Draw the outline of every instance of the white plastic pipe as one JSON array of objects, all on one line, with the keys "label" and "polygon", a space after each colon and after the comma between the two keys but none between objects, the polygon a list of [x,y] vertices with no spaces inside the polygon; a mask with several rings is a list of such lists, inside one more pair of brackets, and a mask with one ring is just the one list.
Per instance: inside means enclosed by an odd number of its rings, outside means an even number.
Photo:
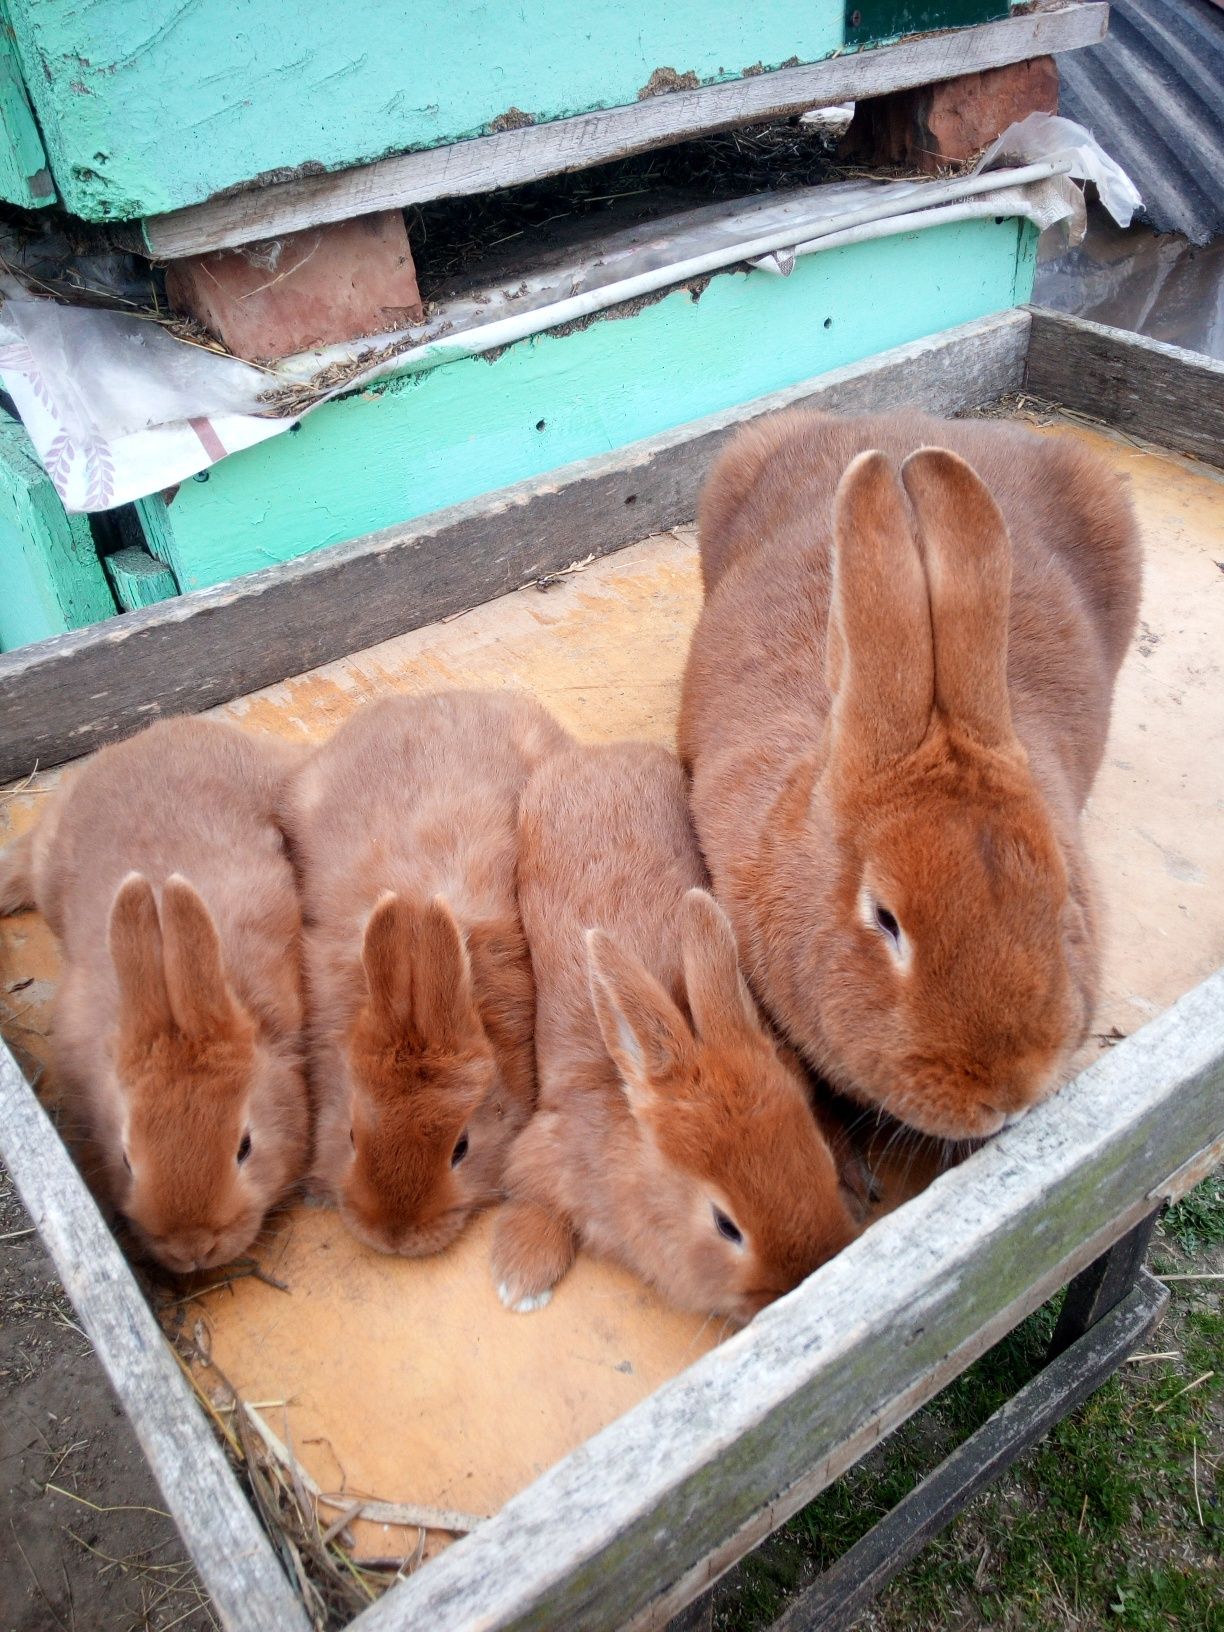
[{"label": "white plastic pipe", "polygon": [[[999,212],[982,203],[964,201],[928,210],[912,212],[834,232],[819,239],[809,239],[792,247],[788,253],[795,259],[820,250],[831,249],[960,221],[985,218]],[[777,275],[788,276],[787,269],[767,260],[753,263],[761,270]],[[1015,214],[1014,209],[1002,213]]]},{"label": "white plastic pipe", "polygon": [[621,304],[739,263],[751,261],[798,244],[815,247],[817,240],[836,237],[839,243],[858,241],[844,236],[849,231],[882,222],[881,236],[897,230],[896,222],[906,222],[905,231],[933,206],[1033,182],[1067,172],[1069,163],[1047,160],[1014,170],[991,172],[923,186],[921,197],[928,202],[927,209],[896,215],[896,199],[879,201],[807,226],[794,221],[764,236],[729,245],[560,300],[548,306],[521,312],[458,334],[442,336],[382,361],[337,388],[346,392],[386,374],[413,374],[461,357],[476,356]]}]

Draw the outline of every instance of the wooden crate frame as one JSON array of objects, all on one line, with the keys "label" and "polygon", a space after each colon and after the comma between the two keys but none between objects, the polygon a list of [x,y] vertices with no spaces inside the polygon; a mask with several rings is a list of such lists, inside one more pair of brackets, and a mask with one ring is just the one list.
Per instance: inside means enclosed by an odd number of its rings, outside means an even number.
[{"label": "wooden crate frame", "polygon": [[[1095,1063],[1063,1091],[890,1216],[791,1294],[558,1464],[490,1519],[357,1617],[359,1632],[658,1629],[1070,1278],[1077,1277],[1056,1346],[1079,1340],[971,1439],[782,1619],[778,1629],[837,1624],[978,1487],[1113,1367],[1159,1314],[1160,1293],[1137,1271],[1154,1211],[1194,1186],[1224,1155],[1224,969]],[[442,515],[0,659],[0,777],[71,757],[136,729],[161,709],[204,707],[502,592],[568,561],[575,539],[604,550],[691,518],[700,478],[721,441],[737,423],[796,400],[852,412],[912,404],[951,413],[1024,389],[1224,468],[1224,367],[1175,348],[1051,313],[1022,311],[982,320],[634,447]],[[308,1620],[131,1274],[37,1098],[7,1050],[0,1050],[0,1150],[133,1426],[224,1625],[233,1632],[303,1632]]]}]

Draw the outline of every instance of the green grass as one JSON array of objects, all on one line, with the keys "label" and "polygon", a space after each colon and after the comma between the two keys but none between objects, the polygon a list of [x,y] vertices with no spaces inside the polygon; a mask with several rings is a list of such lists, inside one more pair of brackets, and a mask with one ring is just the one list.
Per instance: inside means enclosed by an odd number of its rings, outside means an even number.
[{"label": "green grass", "polygon": [[[1060,1632],[1104,1628],[1130,1632],[1224,1632],[1224,1280],[1171,1281],[1172,1307],[1147,1347],[1169,1358],[1130,1362],[969,1508],[891,1584],[858,1624],[875,1632],[935,1632],[997,1626],[1009,1632]],[[758,1632],[780,1613],[788,1596],[833,1561],[1039,1368],[1056,1319],[1058,1299],[1037,1311],[871,1455],[787,1524],[722,1586],[714,1611],[718,1632]],[[1224,1272],[1224,1177],[1214,1176],[1167,1212],[1150,1256],[1157,1274]]]},{"label": "green grass", "polygon": [[1217,1172],[1168,1210],[1161,1221],[1161,1237],[1172,1241],[1183,1254],[1192,1257],[1206,1248],[1224,1246],[1224,1172]]}]

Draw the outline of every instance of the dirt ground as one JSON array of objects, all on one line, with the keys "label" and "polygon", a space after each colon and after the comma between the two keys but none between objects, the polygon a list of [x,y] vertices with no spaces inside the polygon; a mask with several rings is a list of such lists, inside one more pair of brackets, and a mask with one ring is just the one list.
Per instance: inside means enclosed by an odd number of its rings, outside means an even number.
[{"label": "dirt ground", "polygon": [[54,1270],[6,1173],[0,1168],[0,1632],[192,1632],[217,1626],[141,1455],[138,1444],[65,1297]]}]

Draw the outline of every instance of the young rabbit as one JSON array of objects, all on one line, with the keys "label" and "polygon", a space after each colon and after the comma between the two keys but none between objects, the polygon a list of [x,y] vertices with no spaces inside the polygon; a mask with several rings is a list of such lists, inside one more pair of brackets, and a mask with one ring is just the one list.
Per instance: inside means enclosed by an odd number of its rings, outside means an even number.
[{"label": "young rabbit", "polygon": [[498,1198],[505,1152],[534,1107],[533,986],[515,895],[519,793],[532,767],[569,739],[534,701],[514,693],[451,693],[381,702],[358,711],[304,769],[294,791],[289,827],[303,876],[312,1069],[319,1109],[313,1181],[336,1200],[351,1231],[375,1249],[415,1256],[439,1251],[459,1234],[472,1211]]},{"label": "young rabbit", "polygon": [[287,774],[298,763],[294,750],[206,720],[173,718],[101,752],[61,785],[42,824],[0,857],[0,907],[38,906],[61,942],[63,964],[54,1012],[53,1069],[65,1134],[100,1201],[126,1220],[140,1246],[168,1269],[183,1273],[226,1263],[250,1246],[270,1210],[303,1175],[309,1156],[309,1108],[301,1060],[300,918],[295,881],[276,816]]},{"label": "young rabbit", "polygon": [[812,1115],[802,1075],[783,1064],[739,973],[734,938],[726,916],[701,886],[704,874],[689,820],[684,775],[672,756],[659,748],[630,744],[573,750],[550,759],[527,784],[520,821],[520,902],[535,969],[539,1109],[514,1147],[506,1172],[510,1200],[498,1222],[492,1260],[502,1302],[519,1311],[541,1306],[581,1245],[627,1264],[679,1306],[747,1320],[845,1245],[855,1233],[830,1151]]},{"label": "young rabbit", "polygon": [[685,671],[680,752],[693,773],[693,814],[717,893],[731,915],[755,990],[788,1037],[833,1085],[934,1136],[987,1136],[1046,1095],[1086,1033],[1098,986],[1096,910],[1077,820],[1103,755],[1114,682],[1136,622],[1142,569],[1135,524],[1121,479],[1083,449],[998,422],[944,422],[909,413],[854,420],[793,411],[742,431],[722,454],[702,495],[700,525],[705,604]]}]

